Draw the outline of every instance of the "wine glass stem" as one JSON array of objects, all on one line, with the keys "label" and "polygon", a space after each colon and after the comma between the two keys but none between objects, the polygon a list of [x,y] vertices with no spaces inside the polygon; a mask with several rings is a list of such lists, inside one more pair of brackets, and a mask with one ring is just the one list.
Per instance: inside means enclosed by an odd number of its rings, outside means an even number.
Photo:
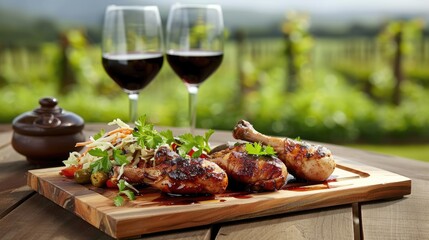
[{"label": "wine glass stem", "polygon": [[128,95],[130,104],[129,107],[129,112],[130,122],[133,123],[137,120],[138,102],[138,93],[129,93]]},{"label": "wine glass stem", "polygon": [[188,86],[189,100],[189,113],[190,129],[190,133],[194,134],[196,125],[196,120],[197,102],[198,86]]}]

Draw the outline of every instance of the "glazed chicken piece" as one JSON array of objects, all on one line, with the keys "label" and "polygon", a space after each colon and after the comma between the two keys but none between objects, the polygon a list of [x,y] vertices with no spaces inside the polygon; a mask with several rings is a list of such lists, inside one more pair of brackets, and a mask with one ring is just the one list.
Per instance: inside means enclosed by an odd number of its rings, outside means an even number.
[{"label": "glazed chicken piece", "polygon": [[216,164],[207,160],[200,158],[187,159],[179,157],[172,160],[168,160],[154,167],[146,168],[144,175],[145,183],[155,187],[159,189],[163,192],[179,194],[194,194],[207,193],[211,194],[222,193],[225,191],[228,184],[227,174]]},{"label": "glazed chicken piece", "polygon": [[224,193],[228,184],[228,177],[224,170],[214,163],[201,158],[189,159],[182,158],[178,154],[166,147],[160,147],[155,154],[155,165],[150,167],[148,163],[144,168],[124,167],[122,178],[131,183],[144,183],[154,187],[166,193],[181,194],[209,194]]},{"label": "glazed chicken piece", "polygon": [[250,155],[246,152],[244,144],[239,144],[210,154],[209,159],[224,169],[230,179],[232,179],[241,184],[244,184],[246,189],[252,191],[274,191],[281,188],[285,184],[288,172],[285,165],[281,160],[274,156],[260,156]]},{"label": "glazed chicken piece", "polygon": [[285,163],[289,173],[298,178],[304,179],[308,181],[324,181],[331,175],[334,170],[336,165],[332,153],[325,147],[317,145],[312,145],[302,141],[298,141],[287,138],[271,137],[257,132],[250,123],[244,120],[238,122],[233,131],[233,137],[237,139],[252,142],[259,142],[262,144],[272,146],[277,153],[279,158]]}]

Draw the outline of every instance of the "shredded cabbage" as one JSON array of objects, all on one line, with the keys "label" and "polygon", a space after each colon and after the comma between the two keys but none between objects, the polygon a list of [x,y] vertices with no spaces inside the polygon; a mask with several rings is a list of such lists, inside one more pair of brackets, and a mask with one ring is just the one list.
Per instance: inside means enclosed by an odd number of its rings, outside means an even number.
[{"label": "shredded cabbage", "polygon": [[67,167],[74,165],[72,166],[78,166],[79,164],[79,159],[78,159],[80,155],[78,152],[71,152],[69,155],[68,159],[63,161],[63,164]]},{"label": "shredded cabbage", "polygon": [[119,171],[119,175],[118,175],[117,179],[120,179],[124,172],[124,168],[126,164],[122,164]]},{"label": "shredded cabbage", "polygon": [[130,126],[122,121],[122,120],[118,118],[118,119],[113,120],[113,121],[108,123],[108,125],[115,125],[115,124],[122,128],[130,128]]}]

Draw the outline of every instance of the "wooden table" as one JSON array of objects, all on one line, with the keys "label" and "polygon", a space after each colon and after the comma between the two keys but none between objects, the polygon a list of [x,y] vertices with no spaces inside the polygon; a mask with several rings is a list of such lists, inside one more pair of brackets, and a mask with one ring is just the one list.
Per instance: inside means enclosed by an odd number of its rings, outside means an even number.
[{"label": "wooden table", "polygon": [[[398,157],[382,155],[348,148],[336,145],[324,144],[337,155],[358,162],[396,173],[412,179],[412,194],[402,198],[350,204],[339,206],[306,211],[217,224],[176,231],[145,235],[140,238],[147,239],[287,239],[429,239],[429,164],[413,160]],[[26,184],[26,175],[28,170],[36,168],[28,163],[23,156],[14,151],[10,143],[12,132],[10,125],[0,125],[0,239],[110,239],[110,237],[83,220],[30,189]],[[211,138],[214,142],[224,142],[232,139],[230,132],[217,131]],[[86,124],[85,132],[88,136],[102,128],[106,128],[106,124]],[[173,129],[176,133],[180,133],[184,129]]]}]

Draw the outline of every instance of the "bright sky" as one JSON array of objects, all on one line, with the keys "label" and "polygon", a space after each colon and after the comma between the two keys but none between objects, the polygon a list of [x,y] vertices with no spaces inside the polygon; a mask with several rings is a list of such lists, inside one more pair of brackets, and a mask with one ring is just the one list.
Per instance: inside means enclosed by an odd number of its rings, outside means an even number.
[{"label": "bright sky", "polygon": [[[179,2],[218,3],[226,7],[243,8],[249,8],[254,10],[267,11],[277,11],[280,9],[285,9],[289,8],[299,10],[304,10],[317,13],[325,13],[342,11],[346,10],[367,11],[375,11],[388,12],[393,11],[398,12],[418,12],[427,11],[429,16],[429,0],[266,0],[262,1],[248,0],[219,0],[215,1],[211,0],[205,0],[193,1],[183,0]],[[171,5],[178,0],[164,0],[163,3],[167,2]]]},{"label": "bright sky", "polygon": [[0,0],[0,6],[7,6],[27,12],[31,12],[37,15],[43,15],[70,20],[95,21],[103,14],[106,6],[110,4],[125,5],[135,4],[148,5],[157,5],[160,9],[161,13],[168,13],[170,6],[177,2],[185,3],[220,4],[226,13],[227,10],[243,10],[263,12],[265,17],[274,16],[280,16],[292,10],[296,10],[306,12],[315,16],[327,18],[331,17],[364,21],[372,22],[374,18],[383,18],[400,14],[414,14],[429,20],[429,0],[89,0],[38,0],[36,6],[34,0]]},{"label": "bright sky", "polygon": [[278,12],[286,9],[297,10],[304,10],[313,13],[325,13],[347,11],[354,11],[401,12],[405,13],[416,12],[429,12],[429,0],[262,0],[174,0],[91,0],[92,3],[88,4],[87,0],[77,0],[73,1],[65,0],[41,0],[36,2],[39,7],[35,6],[34,0],[0,0],[0,5],[11,5],[19,6],[23,8],[55,8],[59,6],[66,6],[71,3],[84,6],[87,5],[104,3],[105,4],[123,4],[134,3],[146,5],[157,5],[163,8],[166,8],[177,2],[186,3],[210,3],[219,4],[225,7],[232,7],[238,9],[249,9],[259,11],[269,11]]}]

